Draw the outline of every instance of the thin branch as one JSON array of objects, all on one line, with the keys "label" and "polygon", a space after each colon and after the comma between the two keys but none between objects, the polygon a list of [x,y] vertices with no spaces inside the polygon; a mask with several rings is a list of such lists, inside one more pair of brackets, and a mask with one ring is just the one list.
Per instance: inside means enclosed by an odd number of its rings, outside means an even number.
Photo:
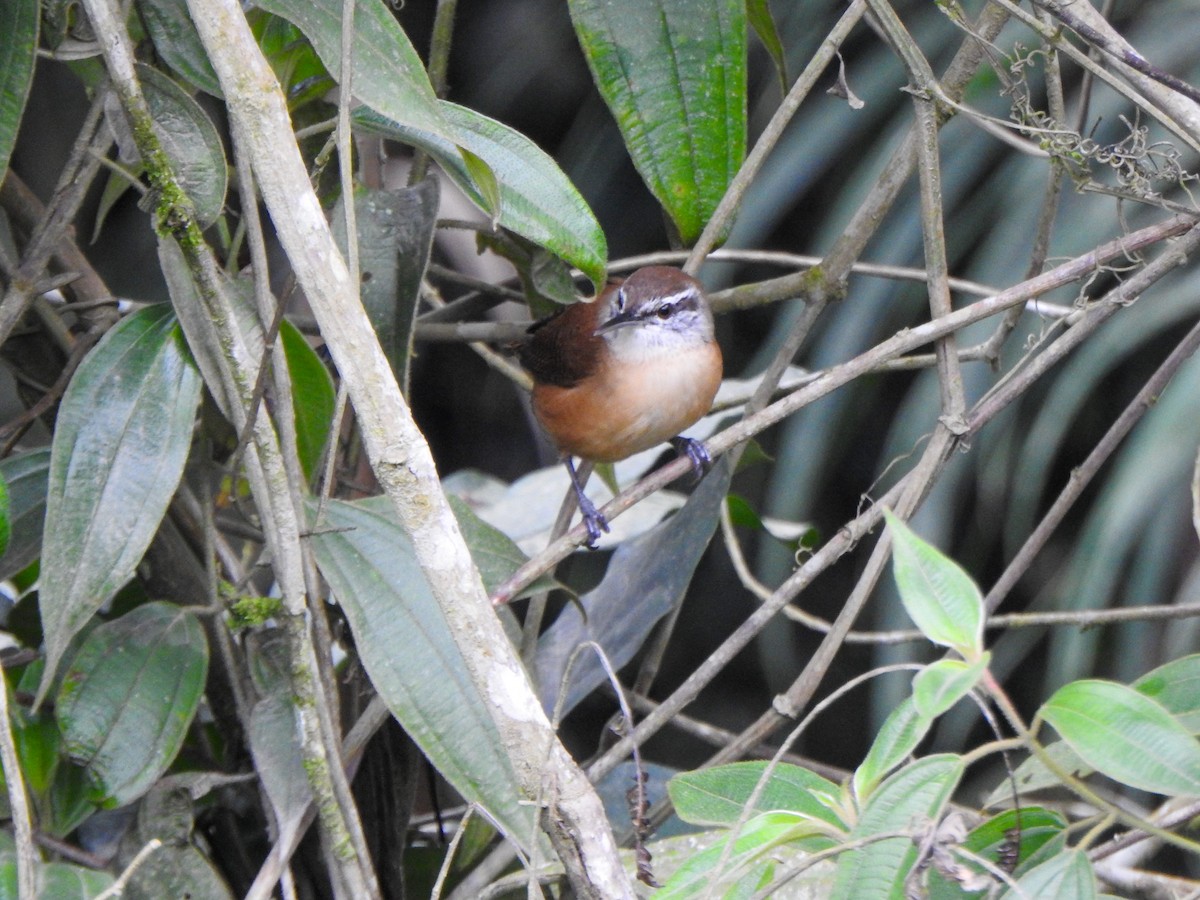
[{"label": "thin branch", "polygon": [[39,897],[39,858],[34,842],[30,808],[16,745],[13,734],[7,681],[0,678],[0,764],[2,768],[15,836],[18,895],[22,897]]},{"label": "thin branch", "polygon": [[[714,458],[880,365],[953,332],[1084,277],[1099,269],[1108,261],[1185,232],[1195,224],[1195,217],[1177,216],[1101,246],[1043,274],[931,322],[906,329],[847,362],[837,365],[770,406],[715,435],[706,445]],[[496,606],[507,602],[519,591],[571,553],[587,536],[581,524],[534,556],[493,592],[492,601]],[[689,471],[689,461],[677,458],[623,491],[601,510],[609,520]]]}]

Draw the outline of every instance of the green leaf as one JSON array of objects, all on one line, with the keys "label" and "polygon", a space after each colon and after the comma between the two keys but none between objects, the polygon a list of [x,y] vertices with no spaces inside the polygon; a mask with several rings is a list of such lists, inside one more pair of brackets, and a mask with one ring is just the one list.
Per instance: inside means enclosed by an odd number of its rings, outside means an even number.
[{"label": "green leaf", "polygon": [[[420,58],[384,0],[357,0],[355,7],[355,34],[353,44],[352,90],[355,98],[389,119],[429,132],[448,136],[439,111],[437,99]],[[341,83],[341,36],[342,0],[257,0],[255,5],[294,24],[309,40],[328,71],[337,82]]]},{"label": "green leaf", "polygon": [[37,558],[40,553],[47,496],[48,476],[51,456],[49,448],[41,448],[9,457],[0,462],[0,476],[8,486],[9,506],[10,541],[0,561],[0,579],[7,579],[24,569]]},{"label": "green leaf", "polygon": [[1132,687],[1158,703],[1174,716],[1180,724],[1194,734],[1200,733],[1200,654],[1193,654],[1169,662],[1145,674],[1133,683]]},{"label": "green leaf", "polygon": [[965,696],[979,683],[991,658],[990,653],[985,652],[973,663],[969,664],[960,660],[950,659],[939,660],[925,667],[915,676],[913,684],[913,699],[917,709],[921,714],[934,718],[943,714]]},{"label": "green leaf", "polygon": [[775,23],[770,11],[768,0],[746,0],[746,14],[749,23],[770,55],[780,81],[781,91],[785,96],[789,88],[789,80],[787,72],[786,57]]},{"label": "green leaf", "polygon": [[189,450],[201,383],[169,305],[147,307],[117,324],[83,360],[63,396],[53,441],[43,541],[43,564],[39,602],[47,648],[47,663],[38,699],[45,695],[70,639],[130,579],[154,535],[179,482]]},{"label": "green leaf", "polygon": [[247,12],[247,19],[262,51],[284,90],[289,111],[293,116],[293,126],[301,126],[296,114],[305,107],[328,96],[330,91],[336,87],[336,83],[301,30],[287,20],[257,8]]},{"label": "green leaf", "polygon": [[1039,713],[1090,766],[1117,781],[1140,789],[1167,795],[1200,795],[1200,743],[1159,704],[1130,687],[1113,682],[1083,679],[1063,686],[1044,704]]},{"label": "green leaf", "polygon": [[38,45],[39,7],[37,0],[17,0],[0,4],[0,183],[5,178],[32,82]]},{"label": "green leaf", "polygon": [[202,227],[210,226],[222,214],[227,186],[227,165],[221,139],[215,127],[199,104],[173,80],[150,66],[138,63],[137,70],[149,108],[155,123],[155,131],[171,161],[175,176],[193,204],[197,218]]},{"label": "green leaf", "polygon": [[488,211],[494,202],[480,191],[458,148],[462,147],[487,162],[499,185],[498,224],[549,250],[581,270],[598,287],[604,285],[607,250],[604,234],[585,200],[553,160],[527,138],[511,128],[464,107],[442,101],[439,105],[442,117],[451,132],[451,137],[416,128],[369,110],[357,109],[352,117],[357,128],[421,148],[435,158],[450,178],[481,208]]},{"label": "green leaf", "polygon": [[853,783],[855,795],[861,803],[865,801],[883,778],[913,752],[932,726],[933,717],[920,713],[913,699],[909,696],[891,712],[880,728],[865,759],[855,772]]},{"label": "green leaf", "polygon": [[[874,792],[850,835],[851,840],[894,831],[914,832],[923,823],[936,822],[962,776],[963,760],[956,755],[942,754],[921,759],[895,773]],[[832,895],[837,898],[870,898],[903,897],[905,881],[917,857],[917,847],[910,837],[895,837],[881,840],[841,855],[838,860],[836,886]]]},{"label": "green leaf", "polygon": [[312,542],[318,565],[347,617],[362,664],[389,709],[430,760],[464,798],[481,805],[513,841],[525,846],[536,829],[536,811],[522,802],[524,798],[489,711],[492,701],[477,690],[467,674],[468,665],[417,563],[408,536],[397,522],[390,502],[384,497],[355,502],[330,501],[325,505],[323,518],[314,524]]},{"label": "green leaf", "polygon": [[85,766],[106,805],[121,806],[143,795],[175,759],[203,694],[208,665],[208,649],[204,631],[194,616],[179,606],[158,602],[141,606],[117,620],[99,626],[88,635],[65,674],[56,701],[55,710],[67,754]]},{"label": "green leaf", "polygon": [[[668,783],[668,793],[680,818],[693,824],[730,826],[737,822],[768,766],[766,761],[746,761],[677,774]],[[834,810],[841,794],[837,785],[806,769],[786,763],[776,765],[761,791],[754,807],[755,812],[782,810],[826,823],[832,831],[846,831],[847,827]]]},{"label": "green leaf", "polygon": [[[1043,847],[1050,848],[1052,841],[1064,835],[1067,823],[1059,814],[1037,807],[1025,807],[1018,810],[1007,810],[973,829],[962,842],[962,848],[1002,869],[1010,869],[1013,853],[1017,860],[1016,872],[1020,873],[1030,860],[1038,858]],[[986,888],[968,891],[959,882],[948,878],[933,866],[929,875],[929,900],[960,900],[964,897],[981,896]],[[964,869],[986,879],[990,885],[992,877],[983,867],[964,857],[957,860]]]},{"label": "green leaf", "polygon": [[[769,853],[782,845],[804,840],[813,836],[812,823],[791,813],[777,811],[761,813],[751,818],[738,834],[731,852],[726,856],[726,840],[718,840],[716,844],[692,855],[653,896],[655,900],[687,900],[704,895],[714,883],[724,887],[730,884],[759,884],[763,873],[757,869],[746,870]],[[828,837],[821,837],[816,843],[804,849],[822,849],[832,844]],[[719,872],[715,869],[725,856],[726,864]]]},{"label": "green leaf", "polygon": [[285,356],[292,385],[293,405],[298,455],[305,478],[310,484],[316,474],[332,432],[336,398],[332,377],[322,360],[295,326],[285,319],[281,323],[279,338]]},{"label": "green leaf", "polygon": [[1002,894],[1002,900],[1012,900],[1016,898],[1039,897],[1054,898],[1058,900],[1091,900],[1098,896],[1098,887],[1095,874],[1090,861],[1085,853],[1076,849],[1070,849],[1056,855],[1024,875],[1017,882],[1016,887]]},{"label": "green leaf", "polygon": [[157,52],[168,65],[191,85],[219,98],[223,97],[217,77],[189,13],[186,0],[139,0],[138,8]]},{"label": "green leaf", "polygon": [[684,243],[694,242],[711,216],[743,160],[746,141],[746,18],[743,0],[572,0],[568,3],[577,36],[600,92],[615,118],[637,170],[674,223]]},{"label": "green leaf", "polygon": [[[439,194],[437,179],[427,178],[416,186],[395,190],[360,189],[354,194],[360,271],[360,296],[367,314],[398,381],[407,395],[412,351],[413,327],[437,218]],[[343,199],[339,199],[332,216],[332,231],[344,253],[346,245]]]},{"label": "green leaf", "polygon": [[981,593],[969,576],[955,563],[935,548],[918,537],[900,520],[889,511],[884,511],[893,539],[893,563],[896,582],[906,611],[926,637],[935,643],[955,649],[969,661],[975,660],[982,654],[984,613]]}]

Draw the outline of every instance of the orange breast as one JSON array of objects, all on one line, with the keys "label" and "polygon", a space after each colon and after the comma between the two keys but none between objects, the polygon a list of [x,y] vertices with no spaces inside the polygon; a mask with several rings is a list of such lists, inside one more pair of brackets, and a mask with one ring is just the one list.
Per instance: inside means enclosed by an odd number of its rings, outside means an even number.
[{"label": "orange breast", "polygon": [[722,377],[722,361],[718,345],[713,341],[681,353],[666,353],[628,365],[601,364],[597,372],[572,387],[538,384],[532,393],[533,407],[537,417],[561,451],[596,462],[615,462],[676,436],[708,412]]}]

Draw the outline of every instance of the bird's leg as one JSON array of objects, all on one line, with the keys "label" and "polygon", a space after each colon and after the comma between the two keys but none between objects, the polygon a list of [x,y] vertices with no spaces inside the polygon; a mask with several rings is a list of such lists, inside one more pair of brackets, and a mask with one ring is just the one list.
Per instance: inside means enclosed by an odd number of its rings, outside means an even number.
[{"label": "bird's leg", "polygon": [[609,525],[606,518],[602,515],[585,493],[584,488],[580,481],[571,457],[567,455],[565,462],[578,503],[583,522],[588,532],[588,539],[586,545],[591,550],[597,549],[596,544],[603,532],[609,532]]},{"label": "bird's leg", "polygon": [[677,436],[669,441],[679,455],[686,455],[692,466],[694,478],[697,482],[711,468],[712,460],[704,444],[694,439],[682,436]]}]

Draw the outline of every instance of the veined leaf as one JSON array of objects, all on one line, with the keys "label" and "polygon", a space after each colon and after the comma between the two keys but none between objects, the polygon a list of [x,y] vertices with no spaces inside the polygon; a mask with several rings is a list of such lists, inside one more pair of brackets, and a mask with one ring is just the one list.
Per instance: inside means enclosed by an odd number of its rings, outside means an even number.
[{"label": "veined leaf", "polygon": [[[730,826],[738,821],[746,804],[762,779],[768,764],[764,761],[746,761],[677,774],[668,783],[668,793],[681,819],[694,824]],[[839,786],[806,769],[786,763],[776,764],[758,796],[754,811],[784,810],[826,823],[831,829],[846,831],[847,827],[832,809],[841,794]]]},{"label": "veined leaf", "polygon": [[535,811],[523,803],[524,798],[489,711],[491,700],[477,690],[467,674],[469,668],[417,563],[408,536],[396,521],[390,501],[383,497],[356,502],[328,501],[311,539],[319,566],[347,617],[363,665],[389,709],[430,760],[464,798],[481,805],[512,839],[524,846],[535,831]]},{"label": "veined leaf", "polygon": [[577,36],[598,87],[615,118],[634,163],[649,188],[668,213],[685,243],[693,243],[705,226],[743,160],[746,140],[746,0],[570,0],[569,7]]},{"label": "veined leaf", "polygon": [[896,581],[905,609],[921,631],[933,642],[956,650],[969,661],[977,660],[983,649],[983,609],[982,596],[976,584],[959,566],[934,547],[918,537],[897,517],[887,510],[885,514],[893,539],[893,561]]},{"label": "veined leaf", "polygon": [[1066,684],[1046,701],[1039,713],[1090,766],[1120,782],[1143,790],[1170,795],[1200,795],[1200,743],[1158,703],[1133,688],[1113,682],[1097,680],[1083,680]]},{"label": "veined leaf", "polygon": [[47,648],[47,661],[38,701],[48,689],[68,643],[90,617],[132,577],[165,512],[181,476],[190,445],[201,382],[169,305],[147,307],[116,325],[81,363],[63,397],[53,441],[43,542],[43,565],[39,602]]},{"label": "veined leaf", "polygon": [[[598,287],[604,284],[607,248],[603,232],[586,202],[555,162],[529,139],[505,125],[466,108],[442,101],[438,107],[450,133],[422,129],[360,107],[352,117],[357,128],[418,147],[430,154],[479,207],[495,217],[498,224],[543,247],[580,269]],[[460,146],[486,162],[494,174],[498,187],[498,208],[495,197],[485,195],[459,150]]]},{"label": "veined leaf", "polygon": [[203,694],[208,665],[208,647],[204,633],[195,616],[178,606],[157,602],[141,606],[117,620],[101,625],[89,633],[64,675],[54,708],[69,756],[86,767],[102,802],[112,806],[124,805],[143,795],[175,759]]}]

